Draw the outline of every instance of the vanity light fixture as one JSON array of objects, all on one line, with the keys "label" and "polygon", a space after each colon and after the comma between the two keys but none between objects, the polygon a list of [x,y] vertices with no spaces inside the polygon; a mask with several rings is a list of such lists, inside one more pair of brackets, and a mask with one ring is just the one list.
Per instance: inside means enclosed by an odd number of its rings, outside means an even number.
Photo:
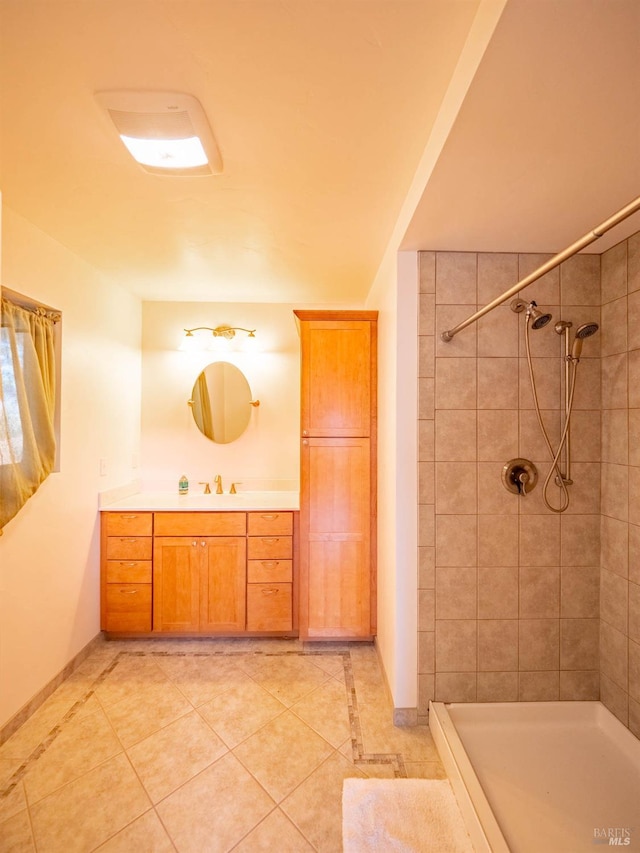
[{"label": "vanity light fixture", "polygon": [[204,176],[221,173],[223,168],[221,155],[201,104],[196,98],[189,94],[169,92],[114,90],[97,92],[95,98],[113,122],[123,143],[129,152],[145,171],[158,175],[185,177]]},{"label": "vanity light fixture", "polygon": [[[256,339],[255,335],[256,329],[251,330],[241,327],[231,327],[222,325],[214,328],[210,327],[195,327],[191,329],[184,329],[185,335],[182,340],[179,349],[184,351],[215,350],[225,350],[229,349],[231,342],[235,337],[237,331],[247,332],[247,337],[245,343],[251,345],[255,344]],[[201,331],[212,332],[212,337],[195,335],[192,333]]]}]

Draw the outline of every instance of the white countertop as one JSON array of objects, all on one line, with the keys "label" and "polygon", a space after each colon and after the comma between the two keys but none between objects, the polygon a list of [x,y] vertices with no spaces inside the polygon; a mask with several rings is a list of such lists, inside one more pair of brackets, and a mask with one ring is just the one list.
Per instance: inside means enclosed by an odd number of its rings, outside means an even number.
[{"label": "white countertop", "polygon": [[296,511],[300,508],[299,491],[246,491],[234,495],[230,494],[218,495],[214,493],[207,495],[200,493],[180,495],[176,492],[140,492],[100,507],[100,511],[138,510],[151,511],[214,511],[218,510],[231,511],[258,511],[274,509]]}]

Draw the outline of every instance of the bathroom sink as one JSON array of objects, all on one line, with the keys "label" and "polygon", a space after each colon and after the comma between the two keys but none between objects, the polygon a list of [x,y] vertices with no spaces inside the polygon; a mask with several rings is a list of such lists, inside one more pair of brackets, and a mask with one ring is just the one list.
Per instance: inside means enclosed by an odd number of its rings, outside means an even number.
[{"label": "bathroom sink", "polygon": [[118,510],[177,511],[192,511],[239,510],[246,511],[270,509],[299,510],[299,493],[295,491],[248,491],[235,494],[194,494],[180,495],[170,492],[141,492],[102,507],[103,510],[111,511]]}]

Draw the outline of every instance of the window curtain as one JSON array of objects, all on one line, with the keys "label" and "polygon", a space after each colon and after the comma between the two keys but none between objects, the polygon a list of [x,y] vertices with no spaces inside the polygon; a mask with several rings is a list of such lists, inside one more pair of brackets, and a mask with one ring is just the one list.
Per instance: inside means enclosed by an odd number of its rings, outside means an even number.
[{"label": "window curtain", "polygon": [[0,306],[0,532],[35,492],[53,469],[56,449],[54,422],[56,389],[55,374],[54,327],[59,315],[41,308],[28,309],[3,298]]}]

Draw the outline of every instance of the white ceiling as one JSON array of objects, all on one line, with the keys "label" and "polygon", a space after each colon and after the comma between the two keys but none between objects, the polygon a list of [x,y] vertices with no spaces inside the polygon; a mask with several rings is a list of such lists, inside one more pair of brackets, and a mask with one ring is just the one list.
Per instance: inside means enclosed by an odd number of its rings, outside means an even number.
[{"label": "white ceiling", "polygon": [[[493,34],[477,21],[503,4],[499,0],[0,0],[0,186],[3,202],[114,280],[146,299],[362,304],[386,252],[401,248],[502,251],[558,251],[640,193],[640,111],[636,92],[640,54],[640,3],[636,0],[509,0]],[[184,91],[201,100],[222,152],[224,171],[220,176],[187,179],[150,176],[132,162],[92,94],[114,88]],[[591,249],[598,252],[640,227],[638,213]],[[450,122],[454,91],[463,103],[444,146],[433,146]],[[473,51],[479,56],[489,42],[473,81]]]}]

